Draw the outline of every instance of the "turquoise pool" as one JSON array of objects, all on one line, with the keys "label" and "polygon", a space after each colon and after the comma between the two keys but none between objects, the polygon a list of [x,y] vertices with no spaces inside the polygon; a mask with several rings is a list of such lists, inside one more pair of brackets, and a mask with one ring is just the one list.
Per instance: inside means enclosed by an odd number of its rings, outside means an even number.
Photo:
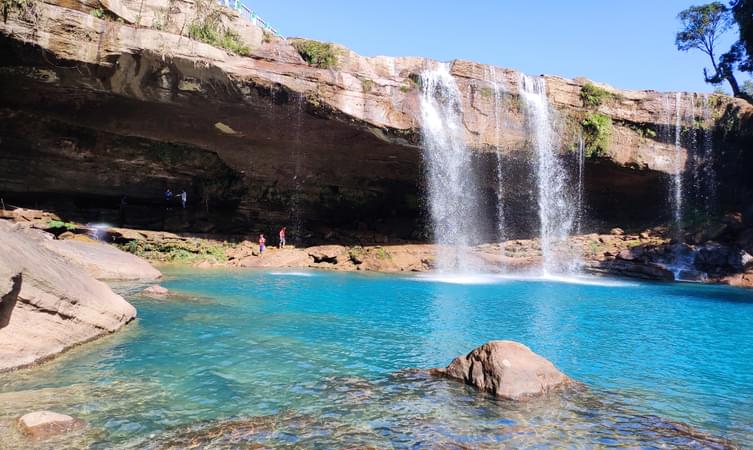
[{"label": "turquoise pool", "polygon": [[[433,447],[566,446],[713,447],[721,444],[699,432],[726,438],[744,447],[753,441],[753,292],[725,287],[609,281],[591,283],[489,278],[434,280],[420,277],[306,272],[220,271],[173,271],[163,285],[185,296],[180,299],[152,300],[138,296],[136,287],[120,287],[139,310],[139,320],[124,332],[74,350],[44,366],[0,376],[0,441],[11,447],[23,445],[12,426],[12,419],[26,411],[44,408],[75,415],[91,424],[85,432],[51,441],[50,447],[136,448],[245,446],[254,443],[275,447]],[[491,399],[453,382],[430,379],[403,369],[446,366],[452,358],[494,338],[518,340],[555,363],[561,370],[590,387],[587,391],[521,405]],[[674,421],[691,425],[691,431]]]}]

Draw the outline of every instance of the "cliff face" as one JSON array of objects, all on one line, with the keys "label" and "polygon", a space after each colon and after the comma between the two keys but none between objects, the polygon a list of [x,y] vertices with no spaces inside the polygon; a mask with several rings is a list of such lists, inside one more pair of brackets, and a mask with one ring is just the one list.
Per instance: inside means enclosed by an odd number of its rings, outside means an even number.
[{"label": "cliff face", "polygon": [[[386,235],[421,239],[423,172],[419,128],[420,74],[439,63],[423,58],[363,57],[338,46],[336,69],[322,69],[307,64],[289,42],[269,35],[228,9],[215,10],[211,3],[170,0],[107,0],[98,4],[89,0],[29,0],[23,8],[12,10],[0,26],[0,191],[6,202],[34,203],[80,220],[101,220],[159,228],[249,233],[285,222],[320,237],[330,235],[329,228],[356,230],[367,239]],[[644,224],[664,216],[667,179],[678,163],[674,132],[678,97],[649,91],[619,91],[604,85],[598,104],[584,105],[583,88],[587,81],[545,76],[561,151],[570,151],[583,133],[582,120],[599,113],[611,119],[607,148],[587,164],[585,191],[593,224],[606,226],[628,220]],[[475,150],[474,169],[486,187],[490,208],[494,208],[493,167],[499,150],[511,188],[515,230],[531,229],[533,214],[530,138],[519,94],[521,73],[464,61],[455,61],[450,65],[461,95],[464,133],[468,146]],[[751,157],[742,153],[750,107],[736,99],[682,94],[683,114],[682,128],[686,136],[721,122],[714,137],[726,148],[731,173],[742,174]],[[189,28],[207,15],[207,8],[249,48],[245,57],[187,38]],[[166,213],[161,196],[165,187],[188,190],[190,209]],[[681,145],[679,165],[692,170],[694,155]],[[735,196],[744,195],[749,188],[730,181]],[[682,143],[698,142],[686,137]]]}]

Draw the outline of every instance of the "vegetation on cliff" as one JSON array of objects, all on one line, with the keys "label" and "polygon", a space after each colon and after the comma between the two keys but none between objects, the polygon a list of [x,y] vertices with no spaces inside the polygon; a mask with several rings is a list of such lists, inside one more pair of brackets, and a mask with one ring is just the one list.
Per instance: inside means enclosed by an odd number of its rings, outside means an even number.
[{"label": "vegetation on cliff", "polygon": [[586,157],[593,157],[604,156],[608,153],[609,142],[612,131],[612,119],[607,115],[599,113],[591,113],[580,122],[583,128],[583,132],[585,151]]},{"label": "vegetation on cliff", "polygon": [[36,0],[0,0],[0,9],[4,22],[7,22],[8,17],[11,12],[17,12],[24,21],[36,22],[37,17],[36,6]]},{"label": "vegetation on cliff", "polygon": [[326,69],[333,69],[338,67],[338,57],[340,52],[334,44],[304,39],[296,39],[291,42],[293,46],[307,63],[315,67]]},{"label": "vegetation on cliff", "polygon": [[193,39],[218,47],[226,49],[238,55],[244,56],[250,54],[250,48],[245,44],[237,33],[229,29],[222,21],[223,13],[221,7],[210,0],[200,0],[196,2],[196,15],[193,21],[189,24],[188,31],[188,36]]},{"label": "vegetation on cliff", "polygon": [[612,93],[587,81],[582,87],[580,94],[580,98],[585,107],[597,107],[606,101],[615,97]]}]

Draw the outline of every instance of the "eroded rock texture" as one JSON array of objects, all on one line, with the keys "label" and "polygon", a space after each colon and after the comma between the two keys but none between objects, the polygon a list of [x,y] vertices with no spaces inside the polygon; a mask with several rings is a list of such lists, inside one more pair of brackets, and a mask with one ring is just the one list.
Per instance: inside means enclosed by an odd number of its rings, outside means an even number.
[{"label": "eroded rock texture", "polygon": [[556,368],[553,364],[524,345],[513,341],[490,341],[467,354],[454,359],[447,368],[431,369],[432,374],[457,380],[498,397],[510,400],[525,400],[545,394],[556,389],[572,383],[570,379]]},{"label": "eroded rock texture", "polygon": [[[11,10],[0,29],[0,190],[6,201],[51,209],[75,220],[97,220],[156,229],[226,232],[268,231],[279,223],[290,223],[293,241],[304,235],[326,236],[329,229],[352,230],[354,235],[384,234],[405,239],[423,239],[423,167],[421,161],[419,118],[420,73],[438,63],[424,58],[363,57],[340,47],[337,69],[319,69],[304,62],[289,42],[268,36],[227,9],[222,20],[250,46],[250,55],[238,56],[186,37],[188,27],[201,13],[195,3],[160,0],[104,2],[106,16],[100,20],[89,13],[98,6],[88,0],[33,0],[33,10]],[[573,150],[582,131],[580,122],[591,113],[607,114],[614,124],[604,157],[587,163],[585,193],[592,227],[629,226],[665,219],[668,174],[674,170],[675,157],[689,171],[698,161],[686,148],[674,148],[674,95],[645,91],[620,91],[604,85],[609,94],[599,106],[585,106],[579,94],[585,81],[546,76],[561,152]],[[476,152],[471,170],[482,182],[489,218],[494,217],[497,153],[501,155],[507,195],[505,212],[512,236],[536,230],[535,195],[530,133],[521,109],[519,72],[456,60],[450,66],[461,93],[465,142]],[[718,126],[713,138],[727,149],[718,166],[727,187],[718,194],[732,204],[751,192],[750,181],[741,182],[752,157],[741,152],[749,138],[743,131],[751,109],[747,104],[723,96],[708,102],[698,95],[682,94],[688,108],[704,103]],[[189,209],[163,204],[162,191],[187,189]],[[701,114],[683,120],[693,129]],[[489,238],[493,236],[494,224],[485,224]]]},{"label": "eroded rock texture", "polygon": [[16,368],[46,359],[75,345],[118,330],[136,316],[136,309],[114,292],[105,284],[92,278],[83,268],[52,251],[45,245],[49,238],[39,230],[27,229],[0,220],[0,371]]}]

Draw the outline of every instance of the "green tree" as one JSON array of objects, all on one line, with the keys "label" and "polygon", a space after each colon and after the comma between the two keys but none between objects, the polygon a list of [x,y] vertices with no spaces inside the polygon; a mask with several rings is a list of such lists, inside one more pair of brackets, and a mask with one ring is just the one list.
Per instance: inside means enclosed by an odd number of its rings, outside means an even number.
[{"label": "green tree", "polygon": [[692,6],[680,12],[678,16],[682,23],[683,27],[681,31],[677,33],[675,42],[679,51],[687,51],[696,48],[709,56],[713,69],[712,74],[704,67],[704,76],[707,83],[718,84],[726,80],[731,88],[734,96],[744,98],[749,101],[753,102],[752,98],[741,90],[733,72],[742,58],[742,45],[737,43],[727,52],[717,57],[717,42],[720,37],[731,28],[735,21],[732,11],[721,2],[713,2],[705,5]]},{"label": "green tree", "polygon": [[753,97],[753,80],[747,80],[745,81],[744,81],[741,88],[743,92],[752,97]]},{"label": "green tree", "polygon": [[734,19],[738,24],[740,40],[736,45],[743,56],[739,66],[739,70],[747,72],[753,72],[753,0],[737,0],[731,2],[731,7]]}]

